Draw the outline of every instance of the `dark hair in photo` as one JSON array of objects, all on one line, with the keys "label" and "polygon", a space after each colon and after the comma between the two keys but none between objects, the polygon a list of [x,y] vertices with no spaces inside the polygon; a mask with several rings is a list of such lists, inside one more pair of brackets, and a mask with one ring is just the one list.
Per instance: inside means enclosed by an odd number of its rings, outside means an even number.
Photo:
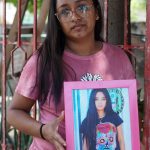
[{"label": "dark hair in photo", "polygon": [[[58,104],[59,104],[63,86],[63,82],[65,79],[65,72],[66,70],[64,69],[65,65],[62,58],[65,46],[65,40],[66,38],[57,19],[58,18],[54,15],[56,12],[56,8],[57,0],[51,0],[50,3],[50,12],[49,10],[47,29],[46,37],[42,45],[38,50],[37,68],[37,72],[36,85],[38,86],[39,96],[39,100],[41,104],[44,104],[48,95],[49,91],[54,98],[54,102],[57,109]],[[99,20],[96,21],[95,30],[95,40],[97,41],[101,40],[100,35],[100,34],[102,23],[101,9],[98,0],[92,0],[95,8],[99,15]]]},{"label": "dark hair in photo", "polygon": [[98,114],[95,104],[95,99],[96,95],[98,92],[102,92],[104,95],[106,99],[106,107],[104,108],[105,116],[107,115],[111,115],[116,114],[113,110],[112,108],[111,99],[107,89],[106,88],[103,88],[99,89],[93,89],[91,92],[89,100],[89,105],[86,118],[86,125],[85,134],[83,134],[83,139],[86,138],[87,143],[90,149],[94,150],[95,149],[96,141],[95,142],[96,138],[96,126],[98,122],[99,117]]}]

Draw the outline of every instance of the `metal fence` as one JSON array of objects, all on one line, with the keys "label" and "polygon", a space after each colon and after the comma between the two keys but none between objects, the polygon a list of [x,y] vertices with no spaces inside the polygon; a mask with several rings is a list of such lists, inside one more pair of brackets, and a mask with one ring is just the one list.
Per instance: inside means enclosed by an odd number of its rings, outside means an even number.
[{"label": "metal fence", "polygon": [[[32,43],[30,42],[23,41],[21,37],[22,33],[22,22],[23,16],[27,6],[28,0],[18,0],[18,6],[16,20],[17,24],[11,27],[15,30],[17,26],[17,36],[9,38],[10,34],[11,36],[14,34],[7,31],[6,16],[6,0],[3,0],[3,11],[2,32],[2,41],[1,39],[0,44],[2,47],[2,92],[1,109],[2,115],[1,119],[2,127],[2,141],[1,145],[3,150],[7,149],[8,145],[7,140],[7,125],[6,120],[7,114],[6,116],[7,94],[6,89],[8,77],[9,67],[7,66],[11,66],[9,77],[16,82],[17,82],[16,77],[18,77],[19,71],[18,73],[15,69],[16,62],[15,64],[15,54],[18,50],[22,53],[24,61],[26,61],[27,57],[27,52],[24,48],[23,45],[32,45],[32,50],[36,50],[38,45],[37,38],[37,0],[33,0],[34,6],[33,4],[34,10],[34,18],[33,31],[31,28],[33,35]],[[145,55],[144,78],[144,82],[145,80],[144,87],[144,107],[145,105],[144,113],[145,111],[144,120],[144,131],[143,140],[142,140],[145,146],[146,150],[150,149],[150,0],[147,0],[147,16],[146,23],[147,21],[146,28],[146,43],[144,47],[143,47],[136,45],[131,45],[128,40],[130,34],[129,29],[130,19],[128,13],[130,8],[129,7],[130,0],[124,0],[125,5],[124,14],[124,44],[120,46],[126,50],[131,52],[131,49],[137,48],[143,50],[144,50]],[[108,37],[108,10],[109,2],[108,0],[104,0],[104,40],[107,41]],[[17,136],[17,149],[21,149],[21,134],[18,132],[16,132]],[[14,149],[13,146],[12,149]]]}]

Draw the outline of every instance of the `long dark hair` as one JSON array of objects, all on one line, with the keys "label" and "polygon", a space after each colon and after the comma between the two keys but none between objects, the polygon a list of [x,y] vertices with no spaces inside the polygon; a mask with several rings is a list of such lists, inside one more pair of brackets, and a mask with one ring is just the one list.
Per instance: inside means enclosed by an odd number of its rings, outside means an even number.
[{"label": "long dark hair", "polygon": [[[58,104],[59,104],[63,86],[63,82],[65,79],[65,72],[64,65],[65,65],[62,58],[65,46],[65,38],[66,38],[56,17],[54,14],[56,13],[56,8],[57,0],[51,0],[50,3],[50,9],[48,18],[47,33],[46,37],[42,45],[38,50],[37,69],[37,83],[39,94],[39,99],[41,104],[44,104],[48,95],[49,91],[54,98],[54,102],[57,109]],[[95,40],[97,41],[101,40],[100,35],[101,28],[102,22],[101,13],[101,9],[98,0],[92,0],[95,8],[98,12],[99,16],[100,19],[96,21],[95,30]]]},{"label": "long dark hair", "polygon": [[96,146],[96,126],[98,122],[99,117],[97,111],[95,104],[95,99],[96,95],[98,92],[102,92],[104,95],[106,99],[106,107],[104,109],[105,115],[111,115],[115,114],[115,113],[112,108],[111,99],[107,89],[106,88],[102,88],[100,89],[93,89],[91,92],[89,102],[89,107],[87,113],[86,122],[86,126],[85,133],[83,133],[83,139],[85,138],[89,147],[89,149],[95,150]]}]

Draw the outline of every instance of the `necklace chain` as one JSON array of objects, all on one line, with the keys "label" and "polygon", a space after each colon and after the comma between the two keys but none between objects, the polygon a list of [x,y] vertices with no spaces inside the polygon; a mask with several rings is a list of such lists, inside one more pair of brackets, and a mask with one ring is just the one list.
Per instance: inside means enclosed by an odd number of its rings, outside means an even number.
[{"label": "necklace chain", "polygon": [[100,122],[100,124],[105,116],[105,113],[102,117],[99,117]]}]

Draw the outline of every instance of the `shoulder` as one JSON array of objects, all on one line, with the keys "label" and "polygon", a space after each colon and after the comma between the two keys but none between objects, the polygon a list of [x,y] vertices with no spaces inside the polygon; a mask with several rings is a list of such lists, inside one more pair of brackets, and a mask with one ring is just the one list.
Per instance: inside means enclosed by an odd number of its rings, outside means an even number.
[{"label": "shoulder", "polygon": [[111,56],[113,56],[111,55],[118,57],[127,57],[127,56],[124,50],[120,47],[119,46],[108,43],[104,43],[106,50],[107,53],[108,51]]},{"label": "shoulder", "polygon": [[117,114],[115,111],[112,115],[112,117],[117,119],[121,119],[122,118],[118,115],[120,114]]},{"label": "shoulder", "polygon": [[85,118],[82,122],[81,126],[85,126],[87,123],[87,118]]},{"label": "shoulder", "polygon": [[116,126],[118,126],[123,123],[123,121],[121,117],[116,113],[115,112],[113,116],[116,124]]},{"label": "shoulder", "polygon": [[37,55],[34,53],[28,60],[25,65],[21,73],[21,75],[19,81],[15,90],[15,92],[19,93],[19,94],[24,96],[28,98],[36,100],[38,97],[38,87],[34,86],[36,85],[36,78],[37,74],[35,73],[37,73],[36,68],[37,60],[36,62],[37,58]]},{"label": "shoulder", "polygon": [[106,43],[105,42],[104,48],[105,46],[105,56],[106,54],[110,62],[111,65],[112,63],[115,67],[116,69],[117,67],[117,71],[121,71],[117,73],[120,74],[120,79],[133,79],[135,78],[135,74],[131,63],[127,55],[123,49],[115,45],[110,44]]},{"label": "shoulder", "polygon": [[28,59],[23,68],[23,70],[28,70],[32,71],[33,68],[34,70],[37,64],[37,60],[38,56],[37,52],[34,52]]},{"label": "shoulder", "polygon": [[20,80],[19,78],[19,83],[21,83],[25,84],[29,86],[29,82],[30,84],[35,82],[37,73],[37,55],[38,57],[37,53],[33,53],[25,64],[21,73]]},{"label": "shoulder", "polygon": [[111,123],[115,124],[116,127],[123,123],[123,121],[121,117],[116,113],[115,113],[108,115],[107,118]]},{"label": "shoulder", "polygon": [[37,62],[38,56],[38,52],[34,52],[28,59],[29,60],[25,63],[28,64],[36,64]]}]

